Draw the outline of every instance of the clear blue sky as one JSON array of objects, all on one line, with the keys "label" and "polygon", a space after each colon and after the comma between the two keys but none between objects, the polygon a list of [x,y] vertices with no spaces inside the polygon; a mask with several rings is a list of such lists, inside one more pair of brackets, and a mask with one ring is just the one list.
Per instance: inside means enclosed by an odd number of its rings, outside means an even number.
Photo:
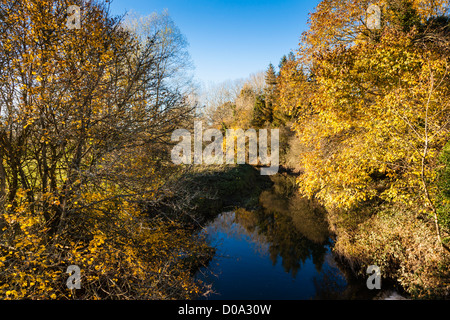
[{"label": "clear blue sky", "polygon": [[272,62],[277,67],[282,56],[297,49],[301,34],[307,27],[308,13],[314,10],[320,0],[282,0],[276,1],[258,0],[113,0],[111,6],[111,14],[122,14],[128,11],[135,11],[143,15],[168,9],[170,15],[190,43],[189,50],[195,66],[195,75],[197,80],[204,83],[217,82],[245,78],[253,73],[267,69],[268,65]]}]

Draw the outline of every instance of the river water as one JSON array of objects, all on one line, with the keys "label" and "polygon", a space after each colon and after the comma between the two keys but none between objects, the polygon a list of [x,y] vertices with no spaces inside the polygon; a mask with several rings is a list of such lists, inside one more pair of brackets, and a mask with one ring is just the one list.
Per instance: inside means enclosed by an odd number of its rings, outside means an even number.
[{"label": "river water", "polygon": [[338,260],[332,250],[333,242],[329,233],[324,211],[317,205],[294,192],[286,194],[286,190],[276,185],[269,191],[264,191],[260,197],[260,208],[251,211],[240,208],[229,212],[223,212],[203,229],[203,233],[212,246],[216,247],[216,254],[210,263],[198,272],[197,277],[205,284],[211,286],[211,294],[200,299],[243,300],[279,300],[340,299],[370,299],[380,292],[369,290],[364,279],[355,279]]}]

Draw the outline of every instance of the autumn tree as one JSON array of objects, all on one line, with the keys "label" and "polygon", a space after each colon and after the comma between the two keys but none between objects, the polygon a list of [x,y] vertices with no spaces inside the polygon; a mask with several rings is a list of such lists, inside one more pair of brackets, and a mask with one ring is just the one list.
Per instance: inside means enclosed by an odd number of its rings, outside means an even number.
[{"label": "autumn tree", "polygon": [[[302,62],[285,70],[283,96],[290,111],[299,113],[299,128],[308,142],[324,148],[313,151],[322,154],[315,170],[311,170],[316,186],[309,193],[323,192],[329,194],[325,189],[332,188],[333,182],[326,177],[336,177],[342,187],[341,197],[348,192],[342,199],[334,198],[334,202],[343,205],[375,196],[366,186],[373,171],[387,172],[386,164],[411,160],[412,153],[426,147],[427,140],[426,135],[431,135],[440,146],[447,133],[447,103],[445,98],[447,94],[447,57],[441,52],[419,51],[415,41],[417,33],[413,31],[406,33],[398,23],[397,10],[391,27],[386,27],[379,41],[373,42],[366,38],[361,30],[363,24],[352,26],[364,17],[363,5],[359,2],[344,2],[322,1],[318,10],[312,17],[311,28],[304,36],[306,51],[314,55],[304,57]],[[376,154],[378,147],[396,154],[384,153],[381,160]],[[340,147],[324,143],[350,139]],[[319,174],[332,168],[324,166],[322,160],[333,167],[334,174]],[[301,119],[315,119],[301,129]],[[404,189],[390,188],[393,197],[399,196],[394,190]],[[343,33],[354,36],[350,38],[336,35]],[[423,156],[417,157],[419,170]],[[350,158],[358,159],[358,163],[348,162]],[[411,117],[420,122],[413,125]],[[419,144],[412,148],[412,140]],[[405,153],[398,153],[402,145]],[[311,165],[316,162],[311,159],[307,163]],[[419,133],[417,126],[425,131]],[[351,38],[353,45],[347,46]],[[431,134],[429,130],[435,130],[435,134]],[[363,139],[364,135],[373,139]],[[431,115],[438,118],[428,119]],[[411,14],[407,16],[417,20]],[[417,134],[416,138],[408,135]],[[432,129],[429,120],[433,121]],[[321,181],[317,177],[326,178]],[[344,9],[349,12],[343,14]]]},{"label": "autumn tree", "polygon": [[[331,1],[324,0],[310,18],[310,29],[303,35],[296,61],[286,64],[280,72],[277,107],[283,109],[292,116],[301,151],[297,156],[303,172],[298,181],[301,192],[324,203],[332,214],[330,219],[338,235],[335,249],[352,262],[381,265],[385,273],[398,278],[409,292],[418,295],[434,293],[443,294],[448,286],[440,280],[448,276],[448,272],[438,266],[448,266],[445,239],[449,234],[442,205],[442,173],[440,174],[439,156],[449,139],[450,95],[448,28],[448,1],[382,1],[378,3],[382,13],[381,30],[371,30],[366,25],[368,1]],[[394,249],[391,243],[398,243],[398,248]]]},{"label": "autumn tree", "polygon": [[[66,26],[68,2],[61,0],[31,0],[27,1],[0,1],[0,92],[0,201],[1,205],[0,229],[0,297],[5,298],[126,298],[189,295],[189,290],[194,290],[189,274],[180,269],[182,262],[172,253],[184,246],[196,245],[174,221],[148,220],[142,210],[159,199],[162,185],[167,185],[167,176],[175,176],[169,160],[170,135],[179,124],[192,116],[193,106],[188,103],[186,92],[179,90],[170,67],[174,60],[173,46],[167,45],[167,16],[161,28],[158,23],[145,37],[124,27],[119,18],[110,16],[107,2],[74,1],[81,9],[81,29],[70,29]],[[77,293],[65,289],[64,268],[70,264],[79,265],[83,271],[84,289]],[[170,277],[178,281],[167,282]]]},{"label": "autumn tree", "polygon": [[280,71],[285,67],[288,62],[291,62],[296,60],[295,55],[292,51],[287,55],[289,56],[283,55],[283,56],[280,61],[279,65],[279,69]]},{"label": "autumn tree", "polygon": [[237,128],[248,128],[250,123],[249,119],[251,119],[253,115],[253,110],[256,97],[256,94],[254,90],[249,84],[245,83],[242,88],[238,96],[235,101],[235,105],[236,105],[234,117],[233,126]]}]

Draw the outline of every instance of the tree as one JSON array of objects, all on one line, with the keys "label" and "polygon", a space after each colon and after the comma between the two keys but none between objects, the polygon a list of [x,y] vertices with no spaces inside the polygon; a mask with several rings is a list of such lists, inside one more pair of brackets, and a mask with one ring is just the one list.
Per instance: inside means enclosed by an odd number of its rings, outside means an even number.
[{"label": "tree", "polygon": [[438,195],[437,214],[441,224],[443,225],[445,229],[450,230],[450,144],[448,141],[440,155],[440,159],[441,167],[439,170],[438,185]]},{"label": "tree", "polygon": [[153,13],[147,16],[142,16],[133,12],[127,14],[122,24],[126,29],[132,31],[138,38],[139,42],[144,44],[150,41],[155,41],[154,46],[160,56],[165,58],[156,60],[158,81],[157,86],[156,99],[161,99],[158,89],[169,86],[173,90],[177,90],[184,95],[189,95],[195,90],[193,82],[193,74],[191,73],[193,66],[188,49],[189,44],[187,40],[170,16],[166,9],[161,14]]},{"label": "tree", "polygon": [[265,85],[265,76],[264,72],[259,72],[257,73],[251,74],[245,83],[250,86],[255,94],[263,94]]},{"label": "tree", "polygon": [[288,56],[288,61],[293,62],[296,60],[295,54],[291,51]]},{"label": "tree", "polygon": [[299,141],[297,146],[301,151],[296,156],[302,172],[297,181],[301,193],[320,202],[328,208],[330,224],[336,233],[335,250],[354,265],[356,273],[369,265],[379,265],[386,276],[394,278],[412,295],[422,297],[437,295],[448,296],[449,285],[443,280],[449,277],[448,230],[445,194],[445,147],[450,135],[450,102],[448,1],[378,1],[382,15],[381,30],[371,30],[366,27],[366,11],[371,1],[345,1],[325,0],[320,2],[310,21],[310,28],[303,35],[297,58],[293,63],[288,62],[280,72],[276,107],[292,116],[293,126]]},{"label": "tree", "polygon": [[[305,172],[299,179],[300,189],[309,196],[314,196],[333,208],[353,208],[366,201],[377,198],[407,204],[420,203],[422,209],[429,213],[435,225],[437,238],[440,244],[440,232],[436,217],[435,203],[436,197],[436,157],[449,135],[449,100],[448,55],[442,44],[445,39],[423,42],[424,35],[416,26],[419,20],[422,26],[434,15],[445,11],[445,7],[438,3],[404,2],[382,2],[384,22],[384,27],[376,41],[368,35],[363,22],[365,2],[355,1],[322,1],[311,19],[311,28],[304,34],[299,60],[283,70],[280,77],[280,89],[281,105],[286,107],[286,111],[296,116],[295,128],[306,150],[301,159]],[[406,11],[393,10],[400,4]],[[418,189],[421,196],[416,198]]]},{"label": "tree", "polygon": [[250,124],[249,118],[251,119],[254,107],[256,96],[256,94],[252,87],[246,82],[243,86],[239,95],[235,101],[236,108],[234,117],[233,126],[239,128],[248,128]]},{"label": "tree", "polygon": [[228,127],[233,120],[235,106],[235,102],[241,90],[242,85],[242,81],[228,81],[217,84],[211,84],[202,89],[202,93],[201,100],[204,107],[203,113],[206,121],[208,124],[217,128]]},{"label": "tree", "polygon": [[271,95],[273,95],[277,81],[277,77],[275,69],[273,65],[271,64],[269,64],[269,66],[266,72],[265,80],[266,88],[266,94]]},{"label": "tree", "polygon": [[[167,32],[157,28],[143,40],[139,35],[124,28],[119,18],[110,16],[106,2],[74,1],[82,10],[81,29],[66,29],[67,2],[60,0],[43,0],[11,1],[0,0],[0,127],[0,269],[0,297],[38,299],[79,297],[88,298],[130,298],[135,297],[160,298],[177,293],[185,297],[195,288],[189,285],[190,277],[172,251],[187,252],[196,246],[176,223],[143,217],[142,210],[154,203],[167,191],[161,187],[176,175],[169,158],[170,135],[178,126],[192,117],[193,108],[173,77],[175,71],[172,67],[176,54],[174,45],[167,45]],[[78,293],[69,291],[64,285],[65,266],[77,264],[83,269],[84,290]],[[172,284],[161,279],[161,272],[170,280]]]},{"label": "tree", "polygon": [[279,69],[281,74],[281,70],[285,67],[288,62],[292,62],[296,60],[295,54],[291,51],[288,55],[289,56],[284,55],[281,60],[279,64]]},{"label": "tree", "polygon": [[[350,46],[356,43],[360,38],[369,39],[375,37],[374,33],[381,34],[382,30],[369,31],[366,25],[367,14],[367,10],[372,1],[366,0],[351,0],[347,1],[329,0],[324,0],[319,3],[315,12],[311,15],[310,22],[310,27],[307,31],[303,33],[301,44],[299,51],[299,56],[308,67],[312,68],[313,58],[321,54],[325,51],[336,48],[340,46]],[[376,3],[382,10],[382,27],[399,28],[403,29],[417,24],[417,16],[422,24],[433,17],[444,16],[448,14],[449,0],[430,1],[422,0],[383,0]]]},{"label": "tree", "polygon": [[277,77],[276,72],[274,67],[271,63],[266,71],[265,82],[266,84],[264,92],[264,98],[266,105],[263,113],[266,121],[270,123],[273,119],[273,106],[275,99],[276,90],[277,82]]},{"label": "tree", "polygon": [[259,128],[263,127],[266,122],[267,122],[268,118],[265,99],[263,95],[258,95],[255,100],[254,104],[254,108],[251,122],[252,126]]},{"label": "tree", "polygon": [[279,70],[281,70],[284,66],[288,60],[287,56],[285,54],[281,59],[279,65]]}]

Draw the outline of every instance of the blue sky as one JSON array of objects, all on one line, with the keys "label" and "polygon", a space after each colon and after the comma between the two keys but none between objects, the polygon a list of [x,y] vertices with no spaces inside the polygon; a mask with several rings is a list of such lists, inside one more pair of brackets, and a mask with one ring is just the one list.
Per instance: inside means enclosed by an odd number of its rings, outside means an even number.
[{"label": "blue sky", "polygon": [[251,73],[266,70],[270,62],[277,66],[282,56],[297,48],[301,34],[307,27],[308,13],[314,10],[319,0],[282,0],[278,1],[258,0],[133,0],[112,0],[111,10],[112,14],[121,14],[127,11],[135,11],[143,15],[168,9],[170,15],[187,39],[189,43],[189,51],[194,63],[196,80],[202,83],[216,83],[248,77]]}]

